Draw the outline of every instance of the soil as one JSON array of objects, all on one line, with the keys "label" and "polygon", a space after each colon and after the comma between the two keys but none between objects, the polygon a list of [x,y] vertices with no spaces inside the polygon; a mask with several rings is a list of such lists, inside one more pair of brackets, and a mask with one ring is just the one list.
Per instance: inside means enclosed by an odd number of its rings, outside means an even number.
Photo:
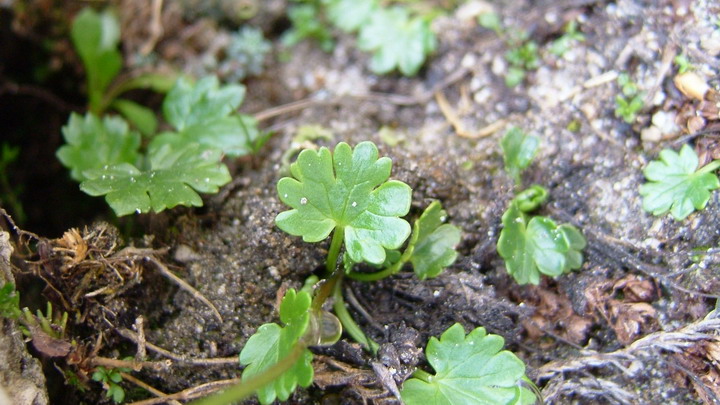
[{"label": "soil", "polygon": [[[206,197],[203,209],[180,209],[115,221],[97,202],[78,194],[52,155],[60,142],[59,129],[68,110],[83,101],[44,102],[10,91],[9,83],[19,80],[3,56],[3,106],[24,99],[12,111],[44,107],[53,119],[37,125],[43,134],[56,131],[38,155],[45,174],[24,162],[40,143],[36,137],[22,144],[22,158],[10,180],[21,180],[28,219],[21,227],[41,235],[31,249],[15,248],[15,276],[22,288],[37,288],[37,276],[73,266],[55,236],[75,226],[92,247],[88,261],[116,260],[128,282],[112,294],[72,302],[80,319],[74,329],[82,344],[109,359],[135,355],[137,349],[128,332],[142,315],[146,341],[176,354],[174,365],[132,374],[167,394],[208,382],[238,377],[242,371],[233,360],[260,324],[277,321],[277,299],[286,288],[297,288],[323,265],[329,241],[312,245],[282,232],[274,224],[275,215],[285,209],[274,187],[284,171],[283,158],[301,125],[318,125],[331,131],[334,139],[305,142],[304,148],[372,140],[393,162],[392,178],[406,182],[413,189],[412,220],[433,200],[441,201],[451,223],[463,229],[456,262],[438,277],[420,282],[410,270],[376,283],[345,282],[350,312],[365,332],[382,345],[377,356],[371,356],[348,336],[331,347],[315,348],[315,385],[295,392],[288,403],[400,403],[393,393],[417,366],[430,371],[423,352],[427,340],[459,321],[467,331],[479,326],[505,338],[506,346],[527,363],[527,374],[540,389],[546,403],[720,404],[717,331],[708,330],[720,284],[717,247],[720,238],[718,193],[714,193],[708,207],[680,221],[643,212],[638,188],[645,181],[641,170],[662,150],[703,138],[688,137],[684,122],[662,126],[653,119],[659,112],[677,114],[700,106],[675,88],[673,55],[685,54],[701,77],[717,77],[720,33],[715,26],[720,4],[704,0],[532,1],[465,2],[432,22],[440,46],[417,77],[375,76],[367,69],[368,55],[356,49],[354,36],[339,33],[335,49],[328,54],[309,40],[289,49],[282,63],[277,51],[261,76],[246,80],[248,91],[242,111],[254,114],[275,134],[257,155],[228,162],[235,179],[218,194]],[[523,185],[541,184],[551,196],[538,213],[580,228],[588,241],[581,270],[553,279],[545,277],[539,286],[517,286],[495,250],[503,213],[516,190],[512,178],[505,174],[499,140],[510,125],[541,138],[541,149],[523,178]],[[520,86],[510,89],[504,83],[506,43],[493,32],[477,25],[477,9],[492,9],[501,16],[505,27],[527,30],[540,47],[541,63]],[[156,48],[161,58],[183,44],[178,33],[203,23],[220,32],[238,23],[182,13],[182,2],[165,8],[166,31]],[[643,110],[631,125],[614,115],[618,72],[628,72],[645,93]],[[43,359],[52,403],[107,401],[97,382],[70,399],[52,360],[36,347],[30,350]],[[131,14],[143,2],[119,1],[125,52],[129,60],[141,43],[144,14]],[[279,49],[279,34],[286,25],[282,1],[258,2],[257,15],[247,23],[262,27]],[[576,19],[585,38],[560,57],[548,53],[549,43],[561,35],[563,23]],[[77,206],[76,213],[53,215],[55,190],[32,202],[37,191],[54,190],[59,183],[70,190],[59,206]],[[210,307],[162,275],[163,266],[193,286],[218,309],[222,323]],[[200,52],[195,49],[157,63],[186,69]],[[91,288],[67,283],[64,291],[44,295],[60,308],[63,298]],[[3,118],[15,143],[26,129],[10,116]],[[129,399],[139,400],[149,395],[126,382]],[[218,364],[195,365],[182,358],[219,358]],[[661,140],[651,141],[648,127],[669,131]],[[8,225],[17,247],[29,237]],[[44,94],[60,94],[67,84],[46,85]],[[53,5],[68,22],[76,8]],[[162,361],[167,357],[149,349],[147,360]],[[299,107],[270,110],[303,99]],[[82,76],[63,79],[81,86]],[[390,128],[393,137],[381,136],[382,127]],[[68,56],[62,66],[78,65]],[[22,31],[1,34],[23,38]],[[115,227],[123,229],[125,244]],[[135,95],[153,102],[153,96]]]}]

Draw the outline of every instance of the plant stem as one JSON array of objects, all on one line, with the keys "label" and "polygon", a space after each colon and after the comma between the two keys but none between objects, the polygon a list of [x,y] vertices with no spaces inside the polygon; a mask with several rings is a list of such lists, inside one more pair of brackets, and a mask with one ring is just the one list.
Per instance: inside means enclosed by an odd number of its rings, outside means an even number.
[{"label": "plant stem", "polygon": [[711,172],[719,168],[720,166],[720,160],[715,160],[704,166],[698,170],[698,172],[707,173],[707,172]]},{"label": "plant stem", "polygon": [[378,272],[368,273],[364,273],[356,272],[351,270],[346,272],[347,277],[355,280],[364,281],[377,281],[395,274],[399,272],[405,263],[409,261],[413,253],[419,237],[419,231],[414,230],[406,248],[398,262]]},{"label": "plant stem", "polygon": [[418,368],[413,372],[412,376],[421,380],[429,383],[431,380],[433,376],[427,372],[419,368]]},{"label": "plant stem", "polygon": [[328,276],[332,274],[336,267],[339,253],[343,243],[344,239],[344,228],[339,226],[333,231],[333,235],[326,262],[326,272]]},{"label": "plant stem", "polygon": [[342,291],[342,281],[340,278],[335,285],[333,297],[335,299],[333,308],[336,315],[342,324],[345,331],[355,340],[361,344],[374,355],[376,354],[379,347],[379,345],[371,339],[365,335],[361,328],[357,325],[345,306]]},{"label": "plant stem", "polygon": [[239,401],[253,394],[259,389],[274,381],[294,365],[301,356],[306,347],[303,343],[298,342],[288,355],[272,366],[256,376],[249,379],[244,379],[238,384],[216,395],[212,396],[193,402],[192,405],[224,405]]}]

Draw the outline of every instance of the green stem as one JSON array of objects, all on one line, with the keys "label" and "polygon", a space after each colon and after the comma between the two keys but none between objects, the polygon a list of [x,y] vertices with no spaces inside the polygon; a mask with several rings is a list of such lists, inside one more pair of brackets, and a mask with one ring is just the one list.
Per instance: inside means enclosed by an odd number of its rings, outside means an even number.
[{"label": "green stem", "polygon": [[720,168],[720,160],[715,160],[710,163],[705,166],[704,166],[697,171],[697,173],[706,173],[714,171],[719,168]]},{"label": "green stem", "polygon": [[333,235],[326,262],[326,271],[327,275],[332,274],[335,269],[337,265],[338,256],[344,240],[344,228],[339,226],[333,231]]},{"label": "green stem", "polygon": [[254,394],[259,389],[265,386],[278,378],[293,366],[300,358],[306,346],[299,341],[293,348],[289,354],[277,363],[263,372],[249,379],[243,380],[236,385],[218,394],[192,402],[192,405],[225,405],[230,403],[234,403]]},{"label": "green stem", "polygon": [[365,281],[376,281],[393,275],[399,272],[402,268],[411,258],[419,236],[419,232],[416,228],[413,232],[406,248],[398,262],[378,272],[366,273],[356,272],[351,270],[346,272],[346,276],[354,280]]},{"label": "green stem", "polygon": [[423,370],[418,368],[413,372],[412,376],[425,382],[430,382],[433,376],[427,372]]},{"label": "green stem", "polygon": [[336,284],[333,296],[334,298],[334,304],[333,308],[336,315],[342,324],[345,331],[355,340],[365,346],[365,349],[370,351],[373,355],[377,354],[377,350],[379,349],[379,345],[371,339],[365,335],[361,328],[357,325],[345,306],[342,291],[342,283],[340,279]]}]

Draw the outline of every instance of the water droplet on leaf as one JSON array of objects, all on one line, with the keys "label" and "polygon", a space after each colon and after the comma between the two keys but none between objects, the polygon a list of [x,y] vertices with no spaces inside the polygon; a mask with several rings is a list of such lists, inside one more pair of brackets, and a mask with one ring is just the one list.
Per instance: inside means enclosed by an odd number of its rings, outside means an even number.
[{"label": "water droplet on leaf", "polygon": [[303,197],[300,200],[300,204],[302,205],[306,205],[308,201],[307,198]]}]

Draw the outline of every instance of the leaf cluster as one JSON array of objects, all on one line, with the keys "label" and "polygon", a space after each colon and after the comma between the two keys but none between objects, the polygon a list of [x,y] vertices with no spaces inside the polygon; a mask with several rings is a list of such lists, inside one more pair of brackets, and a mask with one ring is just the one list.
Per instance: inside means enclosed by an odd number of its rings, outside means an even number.
[{"label": "leaf cluster", "polygon": [[621,73],[618,77],[617,81],[622,94],[616,96],[616,101],[615,116],[623,119],[626,123],[631,124],[635,121],[638,112],[643,108],[644,104],[643,100],[644,94],[639,91],[638,87],[631,79],[627,73]]},{"label": "leaf cluster", "polygon": [[340,233],[346,249],[345,259],[347,267],[363,262],[379,266],[386,266],[388,271],[380,273],[386,276],[399,270],[404,263],[411,262],[419,278],[434,277],[445,267],[451,264],[456,256],[454,249],[460,238],[459,228],[443,223],[446,215],[439,202],[433,202],[413,225],[411,240],[402,255],[397,251],[411,234],[411,228],[408,222],[400,217],[406,215],[410,209],[411,189],[405,183],[395,180],[388,180],[392,163],[388,157],[378,158],[377,146],[370,142],[362,142],[353,149],[346,143],[339,143],[333,153],[324,147],[317,151],[305,150],[300,153],[296,162],[291,165],[292,178],[286,177],[279,180],[277,188],[281,201],[293,209],[279,213],[275,220],[279,228],[308,242],[318,242],[324,240],[334,231]]},{"label": "leaf cluster", "polygon": [[72,114],[68,123],[63,129],[63,135],[67,143],[58,150],[57,155],[60,161],[71,170],[71,176],[81,183],[81,189],[92,196],[104,196],[118,216],[153,211],[157,212],[179,205],[201,206],[202,201],[198,193],[213,193],[230,180],[229,170],[221,161],[222,155],[241,156],[256,151],[267,138],[267,134],[260,134],[255,119],[235,112],[244,98],[244,87],[239,85],[220,86],[216,77],[207,77],[193,83],[182,77],[168,93],[163,103],[163,112],[167,122],[174,129],[153,136],[145,152],[141,151],[141,137],[120,117],[105,116],[101,118],[90,112],[83,116]]},{"label": "leaf cluster", "polygon": [[651,161],[643,172],[648,182],[640,187],[640,193],[643,197],[643,209],[655,215],[661,215],[669,211],[676,220],[682,220],[696,210],[703,209],[707,204],[711,196],[710,191],[720,188],[720,181],[714,172],[720,165],[720,161],[716,160],[701,168],[698,167],[699,163],[697,155],[691,146],[685,144],[678,153],[669,149],[662,150],[659,155],[659,160]]},{"label": "leaf cluster", "polygon": [[306,38],[313,38],[319,41],[325,51],[331,50],[334,44],[332,35],[325,21],[346,32],[358,34],[357,45],[361,50],[372,53],[369,69],[377,74],[385,74],[398,69],[403,75],[412,76],[418,72],[426,59],[437,48],[436,38],[430,27],[428,18],[411,13],[408,7],[400,6],[385,7],[377,0],[313,0],[290,8],[288,15],[293,23],[293,28],[285,36],[285,44],[292,45]]},{"label": "leaf cluster", "polygon": [[541,273],[553,277],[581,268],[583,260],[582,251],[586,245],[586,241],[578,229],[569,224],[557,225],[552,219],[542,216],[536,216],[530,217],[521,210],[521,202],[513,200],[508,209],[502,216],[503,229],[500,235],[497,246],[498,253],[505,261],[507,272],[520,284],[539,284]]},{"label": "leaf cluster", "polygon": [[117,404],[124,402],[125,396],[125,392],[120,384],[123,380],[121,372],[129,373],[132,370],[128,368],[106,368],[102,366],[98,366],[95,370],[92,376],[93,381],[101,382],[106,390],[106,397],[111,399]]},{"label": "leaf cluster", "polygon": [[431,337],[426,348],[427,362],[435,369],[435,374],[431,375],[421,370],[403,384],[401,392],[402,400],[408,405],[446,405],[470,403],[490,405],[505,404],[524,405],[533,404],[536,399],[534,394],[522,384],[525,380],[525,364],[511,351],[503,350],[504,340],[501,336],[486,333],[485,329],[481,327],[475,329],[466,335],[462,326],[456,323],[445,331],[439,339]]}]

